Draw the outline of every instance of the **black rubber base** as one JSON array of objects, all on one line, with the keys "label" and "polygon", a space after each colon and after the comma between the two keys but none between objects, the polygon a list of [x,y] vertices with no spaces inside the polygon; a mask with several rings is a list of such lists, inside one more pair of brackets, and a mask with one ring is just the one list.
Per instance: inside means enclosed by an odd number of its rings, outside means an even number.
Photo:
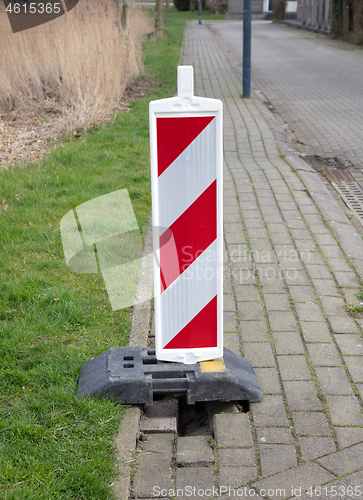
[{"label": "black rubber base", "polygon": [[202,372],[199,363],[188,365],[180,363],[160,361],[156,359],[155,350],[138,347],[121,347],[112,348],[86,363],[82,366],[78,389],[78,398],[89,397],[109,398],[117,401],[121,404],[140,404],[153,405],[154,394],[185,394],[188,404],[205,401],[242,401],[257,402],[262,399],[262,393],[250,361],[224,347],[224,363],[226,368],[226,372]]}]

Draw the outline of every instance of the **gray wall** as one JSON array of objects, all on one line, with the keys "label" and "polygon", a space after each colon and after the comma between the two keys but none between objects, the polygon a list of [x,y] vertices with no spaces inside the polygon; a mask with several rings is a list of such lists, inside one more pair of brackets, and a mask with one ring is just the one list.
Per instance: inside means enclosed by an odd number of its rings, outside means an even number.
[{"label": "gray wall", "polygon": [[[228,5],[228,13],[231,14],[239,14],[243,15],[243,0],[229,0]],[[253,14],[263,13],[263,0],[251,0],[251,9]]]}]

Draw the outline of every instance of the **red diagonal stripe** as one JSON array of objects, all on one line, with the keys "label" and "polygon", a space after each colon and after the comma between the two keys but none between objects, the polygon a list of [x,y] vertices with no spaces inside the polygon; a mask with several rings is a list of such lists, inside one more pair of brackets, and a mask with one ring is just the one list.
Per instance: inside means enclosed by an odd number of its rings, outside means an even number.
[{"label": "red diagonal stripe", "polygon": [[167,349],[194,348],[217,347],[217,295],[163,348]]},{"label": "red diagonal stripe", "polygon": [[158,165],[158,175],[160,176],[166,169],[189,145],[206,127],[216,116],[206,116],[198,117],[162,118],[157,118],[157,143]]},{"label": "red diagonal stripe", "polygon": [[[160,237],[160,270],[162,278],[161,283],[161,293],[201,255],[206,249],[217,237],[217,181],[215,180],[197,199]],[[175,247],[174,252],[171,251],[170,244],[170,229],[174,239]]]}]

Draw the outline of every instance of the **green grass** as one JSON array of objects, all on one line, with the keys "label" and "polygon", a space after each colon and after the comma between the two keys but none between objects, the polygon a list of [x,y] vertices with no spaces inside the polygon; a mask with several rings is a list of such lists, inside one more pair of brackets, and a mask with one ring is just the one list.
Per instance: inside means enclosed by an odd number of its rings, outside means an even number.
[{"label": "green grass", "polygon": [[[148,116],[148,101],[172,96],[176,89],[176,72],[186,18],[197,18],[197,13],[180,13],[171,8],[171,21],[165,25],[166,39],[156,40],[151,36],[144,46],[145,72],[156,76],[158,84],[145,99],[132,103],[130,112],[119,113],[114,124],[90,131],[79,139],[67,140],[40,163],[14,167],[0,171],[0,334],[0,496],[2,500],[113,499],[110,485],[115,476],[114,434],[122,417],[123,407],[106,400],[79,400],[75,397],[81,364],[111,347],[126,345],[130,326],[130,309],[112,312],[101,276],[70,273],[65,264],[59,229],[60,220],[67,212],[82,203],[101,195],[124,188],[128,188],[140,229],[148,225],[151,209]],[[213,14],[203,13],[203,19],[217,19]]]}]

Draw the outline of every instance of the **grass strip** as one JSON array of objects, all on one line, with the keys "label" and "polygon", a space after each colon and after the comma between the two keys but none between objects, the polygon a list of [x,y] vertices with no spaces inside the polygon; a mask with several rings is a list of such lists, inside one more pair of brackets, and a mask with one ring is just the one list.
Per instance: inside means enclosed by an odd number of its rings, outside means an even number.
[{"label": "grass strip", "polygon": [[[116,470],[113,435],[118,428],[124,407],[107,400],[77,399],[75,395],[81,364],[111,347],[126,345],[130,326],[131,309],[112,312],[101,275],[74,274],[65,265],[59,227],[60,219],[70,210],[84,202],[119,189],[128,188],[140,229],[148,225],[151,209],[148,114],[149,101],[172,96],[176,90],[176,73],[186,18],[197,18],[197,13],[181,13],[172,8],[170,22],[165,25],[166,38],[155,40],[151,35],[144,45],[145,73],[155,75],[158,83],[143,100],[131,102],[131,111],[118,113],[115,122],[88,132],[79,138],[66,141],[39,163],[13,167],[0,171],[0,345],[1,358],[0,377],[0,484],[1,498],[7,500],[114,499],[111,485]],[[217,18],[209,13],[203,17]]]}]

